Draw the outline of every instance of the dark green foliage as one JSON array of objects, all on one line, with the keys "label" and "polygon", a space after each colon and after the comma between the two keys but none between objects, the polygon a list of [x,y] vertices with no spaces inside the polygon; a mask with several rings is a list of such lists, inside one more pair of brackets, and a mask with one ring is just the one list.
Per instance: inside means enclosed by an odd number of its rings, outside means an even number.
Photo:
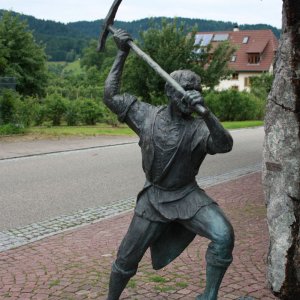
[{"label": "dark green foliage", "polygon": [[52,78],[54,77],[61,76],[63,71],[67,64],[65,63],[48,63],[48,70],[50,73],[50,78],[52,74]]},{"label": "dark green foliage", "polygon": [[86,48],[83,49],[83,53],[80,61],[80,65],[83,67],[87,68],[87,69],[93,66],[97,67],[98,71],[99,69],[100,71],[103,60],[103,58],[104,54],[96,51],[97,47],[97,41],[95,40],[91,40]]},{"label": "dark green foliage", "polygon": [[37,100],[35,98],[27,97],[21,100],[19,99],[15,101],[14,121],[17,124],[22,124],[22,126],[27,127],[31,125],[33,121],[35,104]]},{"label": "dark green foliage", "polygon": [[47,89],[47,94],[50,95],[56,93],[66,98],[71,100],[75,100],[81,98],[86,98],[97,99],[98,102],[102,99],[104,82],[105,78],[107,75],[107,71],[103,72],[99,72],[96,66],[91,67],[78,70],[71,70],[67,72],[65,70],[66,64],[62,64],[50,63],[49,71],[51,75],[49,85]]},{"label": "dark green foliage", "polygon": [[47,116],[52,123],[53,126],[59,126],[66,111],[67,107],[66,101],[61,95],[57,94],[53,94],[46,97],[45,106],[46,104],[46,112]]},{"label": "dark green foliage", "polygon": [[100,118],[103,118],[104,114],[103,107],[102,107],[95,101],[91,99],[85,99],[81,101],[80,106],[80,117],[82,121],[83,124],[88,125],[95,125]]},{"label": "dark green foliage", "polygon": [[115,44],[112,38],[108,38],[106,42],[106,46],[104,51],[100,53],[95,50],[97,46],[97,40],[92,40],[87,48],[84,49],[82,58],[80,62],[81,66],[83,67],[86,72],[85,80],[87,85],[98,86],[104,87],[104,82],[108,74],[112,64],[115,58],[117,51]]},{"label": "dark green foliage", "polygon": [[7,124],[3,125],[0,125],[0,136],[11,135],[16,134],[20,134],[25,133],[25,128],[23,126],[12,124]]},{"label": "dark green foliage", "polygon": [[31,125],[33,118],[34,114],[34,110],[35,104],[37,100],[31,97],[27,97],[22,99],[18,93],[14,91],[10,90],[4,90],[0,96],[0,125],[5,124],[13,124],[19,127],[27,127]]},{"label": "dark green foliage", "polygon": [[[178,28],[175,20],[173,23],[167,23],[163,20],[163,26],[162,30],[155,28],[155,24],[149,31],[141,32],[141,36],[139,44],[141,48],[161,66],[166,72],[170,73],[175,70],[189,67],[189,59],[194,43],[192,39],[187,39],[182,26]],[[164,87],[165,83],[163,79],[156,74],[148,65],[135,55],[131,55],[127,62],[124,73],[124,84],[125,90],[129,91],[141,97],[146,101],[157,104],[157,99],[163,98],[164,92]]]},{"label": "dark green foliage", "polygon": [[266,101],[268,95],[271,90],[272,84],[275,76],[269,73],[264,73],[262,74],[263,75],[250,77],[250,79],[251,93],[255,95],[257,97]]},{"label": "dark green foliage", "polygon": [[17,91],[24,95],[43,95],[47,83],[47,77],[46,56],[42,47],[36,43],[31,32],[28,29],[27,25],[18,18],[9,13],[4,13],[0,19],[0,76],[6,77],[7,76],[16,78],[17,82]]},{"label": "dark green foliage", "polygon": [[[46,52],[48,57],[50,61],[69,61],[72,57],[74,59],[80,55],[82,50],[86,45],[91,37],[83,35],[78,31],[73,29],[67,24],[62,23],[48,20],[42,20],[34,18],[34,17],[21,14],[13,13],[14,15],[18,15],[22,20],[26,20],[29,26],[30,30],[33,30],[33,33],[36,40],[42,42],[46,47]],[[0,16],[6,11],[0,11]]]},{"label": "dark green foliage", "polygon": [[235,90],[227,90],[220,92],[209,92],[205,97],[205,103],[212,111],[221,121],[233,121],[254,120],[258,120],[263,118],[264,110],[264,102],[257,98],[253,95],[247,92],[239,92]]},{"label": "dark green foliage", "polygon": [[68,126],[74,126],[79,124],[80,120],[80,102],[77,100],[72,101],[68,100],[66,103],[65,119],[67,123]]},{"label": "dark green foliage", "polygon": [[[201,76],[203,85],[211,88],[218,84],[220,80],[230,74],[230,70],[227,67],[228,60],[233,50],[228,43],[222,43],[213,51],[213,60],[209,63],[211,48],[204,49],[200,54],[192,54],[194,49],[194,37],[187,38],[183,24],[179,26],[176,20],[172,23],[168,23],[163,20],[162,29],[152,28],[147,31],[141,33],[140,44],[141,48],[155,60],[166,72],[170,73],[179,69],[189,69],[194,71]],[[165,102],[164,93],[164,89],[165,81],[152,70],[148,65],[135,55],[131,55],[128,59],[125,67],[124,76],[124,89],[139,96],[144,100],[154,104],[161,104]]]},{"label": "dark green foliage", "polygon": [[11,90],[4,90],[2,94],[0,94],[0,125],[5,124],[7,124],[13,122],[14,115],[15,113],[17,97],[18,97],[16,93]]},{"label": "dark green foliage", "polygon": [[115,114],[110,110],[107,107],[107,106],[103,104],[105,103],[101,103],[101,106],[104,107],[103,111],[104,113],[102,121],[106,123],[115,127],[119,126],[120,124],[120,123],[116,114]]},{"label": "dark green foliage", "polygon": [[46,120],[47,116],[47,108],[45,104],[40,102],[36,101],[32,107],[32,124],[36,126],[38,126],[42,125],[45,120]]}]

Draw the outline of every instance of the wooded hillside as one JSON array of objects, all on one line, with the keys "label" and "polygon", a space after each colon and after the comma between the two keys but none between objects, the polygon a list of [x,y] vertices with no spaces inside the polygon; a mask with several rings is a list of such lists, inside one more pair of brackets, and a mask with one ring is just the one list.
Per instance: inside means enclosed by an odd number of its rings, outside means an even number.
[{"label": "wooded hillside", "polygon": [[[39,42],[45,45],[46,52],[50,61],[73,61],[81,55],[82,51],[88,44],[90,39],[94,39],[98,38],[103,20],[89,21],[80,21],[66,24],[58,22],[38,19],[34,17],[16,13],[22,19],[27,21],[30,31],[32,29],[35,39]],[[183,22],[187,32],[193,28],[199,31],[215,31],[232,30],[236,24],[232,22],[228,22],[208,20],[183,18],[177,18],[179,24]],[[115,26],[126,30],[135,38],[139,38],[139,32],[147,30],[150,27],[160,27],[162,23],[162,17],[158,17],[156,18],[147,18],[130,22],[118,21],[115,22]],[[246,25],[239,25],[241,30],[262,29],[271,29],[278,38],[280,35],[280,30],[272,26],[266,24]],[[5,10],[0,10],[0,19],[4,11]],[[173,20],[170,18],[163,18],[169,21]]]}]

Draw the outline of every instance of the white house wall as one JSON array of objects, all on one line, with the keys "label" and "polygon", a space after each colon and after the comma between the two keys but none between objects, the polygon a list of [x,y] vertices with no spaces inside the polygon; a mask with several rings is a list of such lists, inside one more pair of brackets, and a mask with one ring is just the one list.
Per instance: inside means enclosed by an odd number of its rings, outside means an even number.
[{"label": "white house wall", "polygon": [[245,84],[245,79],[250,77],[253,76],[258,76],[262,73],[256,73],[258,72],[253,73],[249,72],[238,73],[238,79],[236,80],[231,79],[227,80],[222,80],[219,85],[215,88],[218,92],[219,91],[230,89],[236,87],[240,91],[245,91],[243,90],[250,91],[250,87],[246,87]]}]

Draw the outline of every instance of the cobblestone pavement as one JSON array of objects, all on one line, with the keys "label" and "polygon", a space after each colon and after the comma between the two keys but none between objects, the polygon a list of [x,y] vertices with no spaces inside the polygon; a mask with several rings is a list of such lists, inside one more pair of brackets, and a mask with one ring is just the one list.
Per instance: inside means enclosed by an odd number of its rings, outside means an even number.
[{"label": "cobblestone pavement", "polygon": [[[0,253],[0,299],[42,300],[46,299],[55,300],[68,300],[95,299],[104,300],[107,289],[111,264],[114,259],[118,246],[128,227],[132,212],[129,212],[78,228],[66,231],[39,241]],[[207,193],[215,199],[225,211],[230,219],[235,229],[236,239],[236,245],[234,251],[234,261],[225,276],[219,294],[219,299],[237,299],[242,296],[250,296],[258,300],[276,299],[266,287],[266,258],[268,246],[268,236],[266,220],[266,212],[260,180],[262,175],[258,172],[231,181],[213,186],[206,189]],[[181,299],[192,300],[204,288],[205,280],[205,263],[204,256],[208,241],[203,238],[197,237],[185,251],[182,255],[165,268],[159,271],[152,270],[149,251],[141,261],[138,273],[129,283],[121,299]]]},{"label": "cobblestone pavement", "polygon": [[[110,205],[98,207],[89,208],[75,212],[71,214],[58,216],[58,217],[25,226],[3,231],[0,231],[0,252],[21,246],[64,231],[76,227],[84,225],[104,219],[108,217],[114,216],[126,211],[133,209],[136,200],[135,196],[130,198],[114,202]],[[222,182],[227,181],[246,174],[260,170],[261,166],[260,164],[245,168],[237,169],[229,173],[222,174],[218,176],[206,177],[198,180],[198,184],[203,188]]]}]

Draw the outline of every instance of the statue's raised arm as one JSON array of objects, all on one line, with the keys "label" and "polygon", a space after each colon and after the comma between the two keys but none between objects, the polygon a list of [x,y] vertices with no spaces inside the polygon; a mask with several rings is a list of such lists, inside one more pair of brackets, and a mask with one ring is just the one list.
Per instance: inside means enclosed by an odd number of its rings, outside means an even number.
[{"label": "statue's raised arm", "polygon": [[121,79],[124,65],[127,57],[129,53],[130,49],[127,43],[130,40],[132,40],[131,36],[126,32],[122,30],[117,30],[114,36],[115,42],[119,49],[113,65],[107,78],[105,82],[104,97],[104,102],[111,110],[115,112],[114,109],[117,104],[118,103],[114,103],[114,96],[118,95],[120,92]]}]

